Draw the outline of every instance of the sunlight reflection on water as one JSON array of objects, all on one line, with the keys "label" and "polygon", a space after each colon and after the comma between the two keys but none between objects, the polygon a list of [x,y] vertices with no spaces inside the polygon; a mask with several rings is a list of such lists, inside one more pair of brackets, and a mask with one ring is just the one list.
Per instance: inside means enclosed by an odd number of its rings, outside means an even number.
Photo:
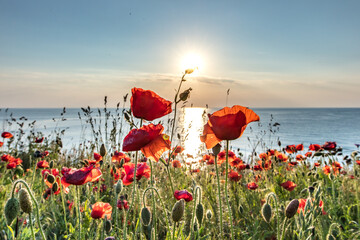
[{"label": "sunlight reflection on water", "polygon": [[204,144],[200,140],[200,135],[202,135],[203,127],[207,120],[206,113],[206,108],[183,108],[180,121],[181,125],[181,144],[184,149],[183,153],[186,162],[193,162],[198,161],[198,157],[204,152],[205,148]]}]

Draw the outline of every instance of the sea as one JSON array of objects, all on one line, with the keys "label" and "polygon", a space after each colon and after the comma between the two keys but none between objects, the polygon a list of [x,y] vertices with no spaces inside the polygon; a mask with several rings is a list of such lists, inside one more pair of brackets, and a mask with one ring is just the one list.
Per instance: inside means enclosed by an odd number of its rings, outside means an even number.
[{"label": "sea", "polygon": [[[343,149],[344,156],[358,149],[360,142],[360,108],[252,108],[260,117],[260,121],[249,124],[241,138],[230,142],[231,149],[240,151],[245,155],[255,151],[259,153],[271,148],[279,149],[289,145],[303,143],[306,151],[310,144],[323,144],[328,141],[335,142]],[[106,116],[103,108],[90,109],[91,114],[86,116],[81,108],[71,108],[67,109],[59,108],[19,108],[9,109],[1,108],[0,113],[0,130],[19,134],[20,127],[27,134],[32,130],[37,134],[42,134],[49,137],[57,132],[64,131],[61,136],[64,148],[73,148],[86,141],[91,142],[94,138],[89,121],[87,121],[91,115],[96,128],[100,128],[103,133],[101,141],[105,141],[105,122]],[[207,113],[212,113],[218,109],[192,108],[182,108],[178,114],[177,120],[178,124],[175,132],[180,133],[180,139],[174,137],[175,144],[184,146],[186,154],[193,155],[198,155],[201,151],[205,151],[204,146],[199,139],[204,124],[207,120]],[[112,109],[107,109],[109,115],[108,126],[108,134],[114,123],[119,131],[121,125],[121,133],[118,132],[119,145],[130,129],[130,125],[125,120],[122,114],[122,109]],[[173,113],[153,122],[155,123],[162,122],[165,128],[165,133],[170,133],[169,121],[173,117]]]}]

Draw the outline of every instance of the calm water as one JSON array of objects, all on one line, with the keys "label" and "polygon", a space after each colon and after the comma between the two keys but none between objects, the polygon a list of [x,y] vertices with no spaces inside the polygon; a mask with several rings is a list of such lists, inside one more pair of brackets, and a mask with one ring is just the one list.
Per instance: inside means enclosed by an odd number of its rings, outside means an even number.
[{"label": "calm water", "polygon": [[[297,108],[285,109],[255,108],[254,110],[260,117],[260,122],[250,124],[241,138],[231,143],[233,150],[238,148],[245,153],[250,152],[255,145],[258,151],[263,151],[268,148],[277,147],[279,139],[284,147],[289,144],[296,144],[303,143],[305,147],[312,143],[317,143],[322,144],[327,141],[334,141],[339,144],[347,154],[356,149],[355,144],[360,143],[360,108],[326,108],[316,109],[304,108],[306,109]],[[10,113],[18,120],[23,116],[27,118],[24,125],[24,130],[28,129],[28,124],[36,119],[35,128],[36,131],[43,132],[48,134],[55,129],[66,129],[63,141],[65,147],[75,146],[85,139],[92,140],[92,136],[89,125],[85,123],[85,119],[80,109],[67,109],[64,115],[65,121],[60,121],[62,109],[9,109],[6,114],[5,109],[1,109],[0,114],[0,126],[1,130],[16,132],[19,127],[14,123],[10,126],[6,123],[6,119],[10,120]],[[204,121],[202,115],[205,109],[201,108],[185,108],[180,115],[181,125],[179,129],[186,133],[188,139],[182,139],[187,153],[194,154],[198,151],[200,143],[198,137],[202,129]],[[128,126],[124,120],[123,134],[127,134]],[[163,121],[166,129],[167,117],[164,117]],[[93,117],[99,113],[94,109]],[[83,120],[80,120],[78,114],[80,112]],[[99,123],[100,118],[97,118],[97,123]],[[105,116],[101,116],[102,122]],[[215,109],[209,111],[211,114]]]}]

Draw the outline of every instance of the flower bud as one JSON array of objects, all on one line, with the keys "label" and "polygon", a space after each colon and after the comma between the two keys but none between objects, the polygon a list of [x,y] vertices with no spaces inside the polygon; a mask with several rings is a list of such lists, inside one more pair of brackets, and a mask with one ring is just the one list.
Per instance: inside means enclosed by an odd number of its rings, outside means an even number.
[{"label": "flower bud", "polygon": [[119,165],[119,168],[122,168],[124,164],[125,161],[124,158],[122,158]]},{"label": "flower bud", "polygon": [[52,169],[54,166],[54,161],[52,159],[49,164],[50,169]]},{"label": "flower bud", "polygon": [[267,223],[269,223],[272,215],[272,210],[270,204],[266,203],[265,203],[262,208],[261,212],[262,216]]},{"label": "flower bud", "polygon": [[213,215],[211,210],[209,210],[211,209],[207,210],[206,215],[207,219],[210,220],[211,220],[212,216]]},{"label": "flower bud", "polygon": [[108,220],[104,221],[104,228],[107,233],[110,233],[112,229],[112,225],[111,220],[107,219]]},{"label": "flower bud", "polygon": [[193,89],[191,88],[190,88],[186,90],[179,95],[179,97],[181,101],[185,101],[189,98],[190,94],[190,91]]},{"label": "flower bud", "polygon": [[52,186],[52,190],[53,192],[57,192],[59,190],[59,186],[57,182],[55,182]]},{"label": "flower bud", "polygon": [[196,217],[200,225],[201,225],[204,217],[204,208],[202,204],[200,203],[198,203],[196,207]]},{"label": "flower bud", "polygon": [[55,181],[55,176],[51,174],[48,174],[47,177],[47,181],[51,184],[53,184]]},{"label": "flower bud", "polygon": [[18,199],[16,198],[12,198],[7,201],[7,202],[4,209],[5,218],[6,218],[7,225],[11,225],[12,221],[17,217],[20,211],[20,204]]},{"label": "flower bud", "polygon": [[174,222],[179,222],[181,219],[184,213],[185,206],[184,203],[185,202],[184,199],[182,199],[178,201],[174,204],[174,206],[172,210],[172,218]]},{"label": "flower bud", "polygon": [[218,144],[212,148],[213,154],[216,156],[220,153],[221,149],[221,145],[219,144]]},{"label": "flower bud", "polygon": [[103,158],[107,153],[107,151],[104,144],[102,144],[100,148],[100,154]]},{"label": "flower bud", "polygon": [[291,218],[295,215],[297,211],[299,206],[299,202],[298,199],[295,199],[291,201],[287,206],[285,210],[285,214],[287,218]]},{"label": "flower bud", "polygon": [[115,188],[116,194],[120,194],[122,192],[123,186],[123,182],[120,180],[119,180],[116,185]]},{"label": "flower bud", "polygon": [[152,218],[152,215],[150,211],[147,207],[143,207],[145,208],[142,208],[141,213],[141,220],[143,225],[145,226],[149,226]]},{"label": "flower bud", "polygon": [[194,69],[190,68],[185,70],[185,74],[190,74],[194,72]]},{"label": "flower bud", "polygon": [[197,222],[195,219],[193,228],[196,233],[198,230],[198,220]]},{"label": "flower bud", "polygon": [[28,214],[32,212],[32,204],[29,193],[28,192],[26,189],[23,188],[19,190],[19,196],[20,206],[23,211],[23,212],[28,213]]}]

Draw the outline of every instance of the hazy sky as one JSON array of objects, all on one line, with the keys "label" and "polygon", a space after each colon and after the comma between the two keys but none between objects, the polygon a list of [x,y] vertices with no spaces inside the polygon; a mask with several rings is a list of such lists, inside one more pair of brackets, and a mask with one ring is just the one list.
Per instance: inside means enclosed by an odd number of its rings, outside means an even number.
[{"label": "hazy sky", "polygon": [[284,0],[242,1],[159,1],[155,0],[149,1],[96,1],[84,0],[40,1],[0,0],[0,107],[62,107],[101,106],[106,94],[112,107],[134,86],[152,90],[171,101],[183,70],[182,62],[185,56],[192,53],[199,55],[203,62],[197,75],[189,77],[183,88],[193,87],[190,102],[197,106],[221,107],[225,105],[227,89],[231,88],[228,105],[237,104],[252,107],[360,107],[360,1],[315,1],[311,0],[293,1]]}]

